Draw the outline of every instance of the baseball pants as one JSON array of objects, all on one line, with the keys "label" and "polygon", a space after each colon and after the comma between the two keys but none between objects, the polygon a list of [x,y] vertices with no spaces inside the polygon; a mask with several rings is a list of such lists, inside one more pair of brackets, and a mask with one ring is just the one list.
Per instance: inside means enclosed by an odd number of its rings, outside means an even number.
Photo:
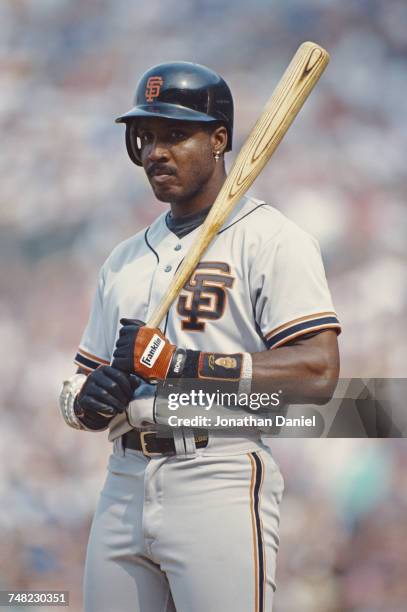
[{"label": "baseball pants", "polygon": [[275,583],[275,573],[278,544],[279,506],[283,491],[283,479],[268,447],[259,440],[243,440],[240,445],[234,442],[232,452],[227,445],[197,450],[194,457],[161,456],[148,459],[139,452],[128,449],[123,451],[117,442],[109,461],[108,473],[91,528],[85,571],[84,595],[86,612],[271,612]]}]

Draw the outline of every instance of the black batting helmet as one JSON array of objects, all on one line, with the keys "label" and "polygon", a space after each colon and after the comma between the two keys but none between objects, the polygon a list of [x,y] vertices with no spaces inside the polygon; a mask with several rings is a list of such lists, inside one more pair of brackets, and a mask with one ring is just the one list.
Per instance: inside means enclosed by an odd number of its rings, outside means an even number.
[{"label": "black batting helmet", "polygon": [[226,151],[231,150],[232,146],[233,122],[233,101],[231,91],[222,77],[205,66],[188,62],[172,62],[158,65],[151,68],[142,76],[137,86],[134,102],[134,107],[128,112],[117,118],[116,123],[126,123],[126,143],[128,154],[134,163],[141,166],[140,149],[137,140],[137,119],[141,117],[158,117],[177,120],[211,123],[218,122],[226,126],[228,137]]}]

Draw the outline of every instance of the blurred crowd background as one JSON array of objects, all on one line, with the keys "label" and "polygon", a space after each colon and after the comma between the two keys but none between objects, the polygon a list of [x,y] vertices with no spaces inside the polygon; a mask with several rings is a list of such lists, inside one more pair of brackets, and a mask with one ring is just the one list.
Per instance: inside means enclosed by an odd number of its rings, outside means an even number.
[{"label": "blurred crowd background", "polygon": [[[204,63],[221,73],[230,84],[236,103],[235,154],[300,42],[313,39],[331,51],[331,64],[275,156],[250,193],[267,200],[319,238],[334,302],[344,329],[340,339],[343,377],[405,378],[407,350],[405,261],[407,217],[406,196],[407,3],[403,0],[251,0],[151,0],[145,3],[120,0],[4,0],[0,3],[0,127],[4,150],[0,160],[0,250],[1,256],[0,339],[3,355],[0,365],[1,428],[0,433],[0,545],[0,588],[70,589],[72,611],[81,611],[81,578],[88,531],[109,450],[104,434],[77,433],[64,425],[55,403],[61,380],[73,372],[72,360],[86,320],[98,269],[113,246],[148,224],[165,208],[154,200],[142,172],[132,165],[125,152],[123,127],[114,124],[114,118],[130,107],[134,88],[141,73],[155,63],[180,59]],[[407,610],[407,445],[403,439],[277,440],[270,442],[286,480],[275,612],[401,612]]]}]

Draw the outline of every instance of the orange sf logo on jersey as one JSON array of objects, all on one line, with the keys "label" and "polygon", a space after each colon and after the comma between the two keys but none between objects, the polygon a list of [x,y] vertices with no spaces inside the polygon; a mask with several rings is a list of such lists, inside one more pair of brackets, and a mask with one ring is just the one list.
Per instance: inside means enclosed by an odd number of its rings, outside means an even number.
[{"label": "orange sf logo on jersey", "polygon": [[151,76],[148,80],[146,86],[145,95],[146,101],[151,102],[159,96],[161,87],[163,83],[163,79],[159,76]]},{"label": "orange sf logo on jersey", "polygon": [[[184,285],[183,290],[179,297],[177,307],[177,311],[181,318],[181,326],[183,330],[198,331],[204,331],[206,322],[211,321],[216,321],[222,317],[227,303],[227,290],[232,288],[234,281],[229,264],[222,262],[200,262],[188,282]],[[234,367],[226,360],[222,365],[227,368]]]}]

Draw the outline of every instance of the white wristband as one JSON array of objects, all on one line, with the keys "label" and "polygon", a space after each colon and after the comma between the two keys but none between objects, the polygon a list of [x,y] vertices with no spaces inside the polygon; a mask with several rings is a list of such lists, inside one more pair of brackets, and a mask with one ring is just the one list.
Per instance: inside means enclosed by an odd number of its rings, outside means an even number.
[{"label": "white wristband", "polygon": [[88,376],[79,373],[74,375],[69,379],[64,381],[59,397],[59,405],[62,416],[67,424],[74,429],[84,429],[83,425],[74,412],[74,405],[75,399]]},{"label": "white wristband", "polygon": [[243,356],[241,375],[238,390],[239,395],[244,393],[249,394],[251,390],[252,378],[252,358],[250,353],[244,353]]}]

